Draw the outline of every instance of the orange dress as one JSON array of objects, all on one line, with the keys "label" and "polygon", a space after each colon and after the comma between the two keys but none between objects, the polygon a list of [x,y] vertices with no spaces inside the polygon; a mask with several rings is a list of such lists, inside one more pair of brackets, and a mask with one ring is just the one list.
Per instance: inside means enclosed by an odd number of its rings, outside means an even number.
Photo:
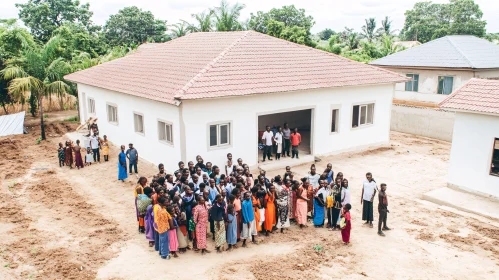
[{"label": "orange dress", "polygon": [[257,231],[258,232],[262,230],[262,228],[260,224],[260,210],[259,212],[260,204],[260,200],[258,199],[254,196],[252,196],[252,203],[254,211],[254,214]]},{"label": "orange dress", "polygon": [[272,231],[273,226],[276,224],[276,216],[275,203],[274,205],[275,199],[275,194],[270,196],[268,195],[270,194],[266,194],[265,199],[267,202],[265,212],[265,217],[264,226],[265,230],[270,231]]}]

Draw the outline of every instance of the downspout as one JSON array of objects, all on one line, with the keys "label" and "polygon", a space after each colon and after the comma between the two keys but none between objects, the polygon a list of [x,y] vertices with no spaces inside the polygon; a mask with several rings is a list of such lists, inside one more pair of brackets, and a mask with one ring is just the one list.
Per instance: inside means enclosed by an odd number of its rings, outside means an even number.
[{"label": "downspout", "polygon": [[186,160],[186,138],[185,125],[183,115],[183,103],[179,100],[175,100],[175,105],[177,105],[179,109],[179,116],[180,136],[180,143],[181,160],[185,162]]}]

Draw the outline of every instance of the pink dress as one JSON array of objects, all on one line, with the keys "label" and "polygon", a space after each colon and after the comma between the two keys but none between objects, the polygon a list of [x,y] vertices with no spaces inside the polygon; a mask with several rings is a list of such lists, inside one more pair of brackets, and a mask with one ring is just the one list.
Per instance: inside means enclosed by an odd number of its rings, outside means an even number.
[{"label": "pink dress", "polygon": [[[173,229],[168,230],[169,238],[169,248],[171,252],[175,252],[178,251],[178,245],[179,245],[177,237],[177,229],[175,228],[171,228]],[[178,227],[178,225],[175,218],[173,218],[173,222],[176,227]]]},{"label": "pink dress", "polygon": [[207,224],[208,222],[208,211],[207,207],[202,205],[198,205],[193,209],[194,215],[194,221],[196,224],[196,236],[197,248],[200,249],[206,249],[207,245],[206,244]]},{"label": "pink dress", "polygon": [[[295,209],[297,223],[301,225],[305,225],[307,222],[308,203],[305,199],[297,198],[296,206],[296,211]],[[307,191],[302,187],[300,187],[297,191],[297,197],[299,193],[301,197],[307,197]]]}]

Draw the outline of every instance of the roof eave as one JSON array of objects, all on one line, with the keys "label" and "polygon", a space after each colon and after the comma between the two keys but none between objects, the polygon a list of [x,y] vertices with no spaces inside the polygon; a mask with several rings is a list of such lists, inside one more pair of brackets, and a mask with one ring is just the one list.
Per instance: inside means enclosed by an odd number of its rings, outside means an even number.
[{"label": "roof eave", "polygon": [[461,109],[457,109],[450,106],[449,107],[443,106],[439,106],[440,109],[450,110],[461,113],[479,114],[483,115],[487,115],[492,116],[499,117],[499,113],[486,112],[470,110]]},{"label": "roof eave", "polygon": [[445,70],[466,71],[480,71],[495,70],[499,70],[499,67],[491,68],[482,68],[462,67],[446,67],[426,66],[418,66],[398,65],[391,65],[373,64],[369,64],[371,65],[384,68],[408,69],[412,69],[433,70]]}]

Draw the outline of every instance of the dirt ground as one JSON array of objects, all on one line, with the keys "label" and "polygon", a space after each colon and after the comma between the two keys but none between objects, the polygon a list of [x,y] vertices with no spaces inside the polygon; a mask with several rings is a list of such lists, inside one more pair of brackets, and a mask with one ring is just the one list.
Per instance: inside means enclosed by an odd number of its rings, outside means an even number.
[{"label": "dirt ground", "polygon": [[[39,144],[34,140],[39,137],[38,127],[29,127],[30,134],[0,139],[0,238],[0,279],[256,279],[367,279],[499,279],[499,222],[421,201],[422,193],[445,186],[450,147],[450,143],[399,133],[392,133],[391,145],[371,151],[343,154],[322,159],[316,166],[321,170],[331,161],[335,173],[341,171],[349,179],[352,195],[352,223],[351,245],[342,245],[340,233],[310,227],[301,230],[293,226],[283,234],[276,233],[268,237],[259,237],[260,244],[218,254],[214,252],[205,256],[190,251],[176,259],[162,260],[147,244],[144,235],[138,234],[132,192],[136,178],[131,178],[124,183],[117,181],[117,147],[112,147],[110,162],[92,165],[81,170],[58,167],[55,145],[65,139],[60,136],[78,126],[74,123],[53,122],[47,125],[48,140]],[[390,201],[388,223],[393,230],[386,233],[386,237],[379,237],[375,230],[362,225],[360,206],[361,183],[367,170],[372,172],[377,183],[387,182]],[[139,165],[140,175],[150,177],[157,172],[156,167],[143,161]],[[309,165],[291,169],[300,176],[306,175]],[[283,171],[269,171],[267,176],[282,175]],[[209,248],[215,247],[209,242]]]}]

